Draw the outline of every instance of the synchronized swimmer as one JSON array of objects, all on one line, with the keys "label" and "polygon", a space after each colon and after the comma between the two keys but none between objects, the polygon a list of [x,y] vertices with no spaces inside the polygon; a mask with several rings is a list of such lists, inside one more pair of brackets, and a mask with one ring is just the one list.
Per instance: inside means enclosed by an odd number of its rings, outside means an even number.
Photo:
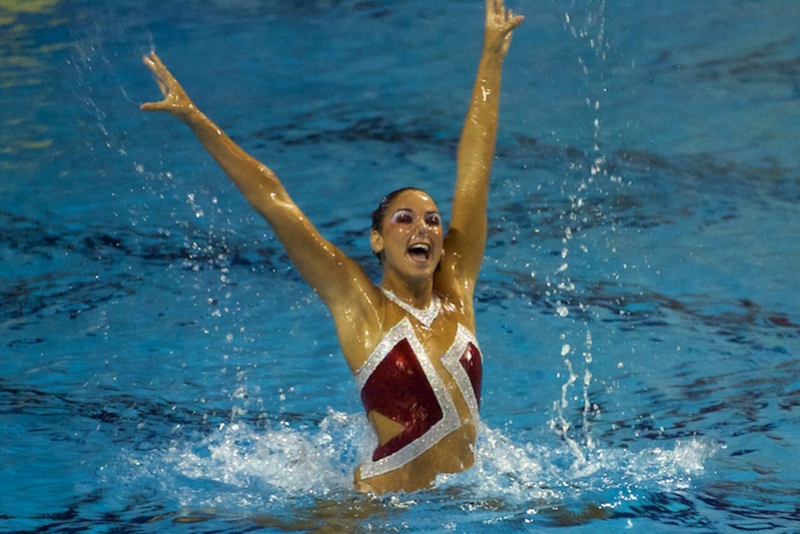
[{"label": "synchronized swimmer", "polygon": [[245,152],[198,109],[154,52],[143,58],[146,65],[154,72],[164,100],[142,104],[142,111],[165,111],[187,124],[256,211],[268,222],[299,272],[330,309],[345,360],[352,371],[369,421],[378,437],[379,447],[355,471],[355,488],[370,493],[413,491],[431,486],[438,474],[462,472],[473,465],[479,413],[483,358],[476,337],[473,295],[484,251],[487,232],[487,197],[497,129],[502,66],[514,30],[524,19],[506,9],[502,0],[487,0],[483,47],[472,95],[458,146],[456,183],[450,224],[445,234],[437,205],[425,191],[409,187],[386,195],[373,213],[370,245],[382,265],[382,281],[377,287],[356,262],[323,237],[290,198],[274,172]]}]

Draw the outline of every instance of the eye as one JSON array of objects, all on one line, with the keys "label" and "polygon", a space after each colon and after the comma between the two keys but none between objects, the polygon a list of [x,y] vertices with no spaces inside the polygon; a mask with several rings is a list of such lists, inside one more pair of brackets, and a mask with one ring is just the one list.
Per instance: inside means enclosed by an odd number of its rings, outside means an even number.
[{"label": "eye", "polygon": [[434,226],[438,226],[441,224],[441,220],[439,214],[435,213],[431,213],[427,215],[425,220],[428,225]]},{"label": "eye", "polygon": [[406,211],[399,211],[393,215],[392,221],[396,223],[407,224],[413,222],[413,216],[410,212]]}]

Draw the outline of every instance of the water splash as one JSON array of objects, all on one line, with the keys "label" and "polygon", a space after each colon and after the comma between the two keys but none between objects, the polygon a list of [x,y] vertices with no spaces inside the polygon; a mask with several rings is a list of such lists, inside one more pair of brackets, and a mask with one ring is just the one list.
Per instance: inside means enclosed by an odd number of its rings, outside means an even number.
[{"label": "water splash", "polygon": [[[163,501],[186,510],[217,510],[235,514],[281,514],[296,507],[314,507],[316,502],[358,495],[352,487],[352,472],[365,453],[375,446],[374,440],[362,414],[347,414],[331,410],[318,425],[292,425],[284,421],[269,429],[243,421],[225,424],[204,436],[176,436],[167,448],[144,453],[131,451],[126,453],[121,474],[128,480],[123,485],[108,479],[109,487],[151,489]],[[483,426],[479,432],[475,467],[463,473],[440,476],[434,488],[424,492],[386,496],[384,505],[402,508],[444,495],[457,496],[459,506],[468,507],[490,502],[502,502],[510,506],[526,505],[532,512],[566,503],[589,502],[611,508],[639,499],[644,493],[655,491],[676,491],[690,486],[695,478],[703,473],[705,463],[717,450],[717,444],[702,440],[679,441],[671,448],[664,446],[646,448],[639,451],[597,448],[585,452],[585,462],[577,466],[570,446],[511,439],[505,432]]]},{"label": "water splash", "polygon": [[[198,510],[211,508],[246,513],[260,512],[270,507],[285,507],[301,497],[322,497],[352,490],[352,473],[358,458],[358,451],[366,448],[372,443],[363,417],[331,411],[318,426],[292,425],[285,421],[266,427],[243,420],[221,424],[206,435],[191,433],[175,436],[167,448],[145,452],[127,451],[124,458],[126,466],[116,477],[137,478],[135,483],[128,482],[127,487],[155,488],[166,502],[174,502],[183,509]],[[240,416],[246,411],[242,410],[235,414]]]},{"label": "water splash", "polygon": [[[601,136],[603,132],[601,114],[602,102],[607,90],[605,63],[609,46],[606,39],[606,0],[574,0],[564,15],[565,26],[576,44],[577,65],[585,82],[584,95],[591,132],[591,147],[586,153],[586,165],[576,164],[565,178],[563,193],[569,200],[569,207],[561,216],[565,223],[561,254],[562,263],[547,280],[553,289],[548,295],[552,300],[557,316],[564,319],[561,354],[566,368],[566,379],[562,386],[561,398],[553,403],[553,417],[550,427],[568,446],[572,452],[576,467],[586,466],[588,455],[597,447],[592,432],[592,419],[600,414],[599,407],[590,399],[590,391],[593,381],[593,340],[591,327],[592,311],[578,278],[581,259],[603,254],[601,245],[590,240],[589,232],[605,215],[601,207],[609,193],[607,189],[610,184],[620,184],[620,180],[609,172]],[[571,402],[582,404],[580,425],[573,424],[568,415]],[[573,429],[579,426],[581,435],[575,437]],[[608,253],[615,253],[617,249],[610,245]],[[612,234],[615,229],[612,223],[609,227]],[[582,345],[584,350],[573,348]]]},{"label": "water splash", "polygon": [[568,372],[567,379],[561,388],[561,398],[553,404],[554,417],[550,422],[550,427],[567,445],[574,456],[574,463],[576,468],[580,468],[587,463],[587,452],[595,449],[595,443],[592,433],[592,416],[596,414],[598,410],[590,398],[590,388],[593,376],[590,367],[593,359],[591,351],[592,345],[591,332],[587,330],[583,358],[584,368],[581,382],[583,406],[582,413],[581,435],[579,439],[573,438],[570,432],[572,425],[567,415],[570,404],[570,396],[574,387],[580,378],[574,369],[571,357],[576,352],[567,342],[562,346],[561,355]]},{"label": "water splash", "polygon": [[467,487],[476,499],[501,499],[509,503],[545,508],[565,503],[584,502],[608,508],[616,508],[627,502],[636,501],[644,494],[661,491],[671,492],[689,488],[704,472],[706,463],[719,449],[719,445],[709,440],[697,439],[676,442],[669,446],[648,447],[635,451],[625,448],[595,448],[583,451],[584,462],[576,463],[573,445],[565,441],[555,446],[549,443],[529,441],[521,442],[511,439],[499,430],[483,428],[479,436],[476,465],[472,470],[451,477],[443,484]]}]

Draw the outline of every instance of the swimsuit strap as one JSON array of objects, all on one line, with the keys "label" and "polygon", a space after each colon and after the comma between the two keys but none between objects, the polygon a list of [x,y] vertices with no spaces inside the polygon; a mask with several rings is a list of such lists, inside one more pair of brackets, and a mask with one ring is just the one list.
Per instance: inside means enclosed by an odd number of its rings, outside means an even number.
[{"label": "swimsuit strap", "polygon": [[430,305],[425,309],[419,309],[414,307],[399,299],[393,292],[381,287],[381,289],[386,296],[388,298],[424,325],[429,328],[441,311],[441,301],[437,295],[433,293]]}]

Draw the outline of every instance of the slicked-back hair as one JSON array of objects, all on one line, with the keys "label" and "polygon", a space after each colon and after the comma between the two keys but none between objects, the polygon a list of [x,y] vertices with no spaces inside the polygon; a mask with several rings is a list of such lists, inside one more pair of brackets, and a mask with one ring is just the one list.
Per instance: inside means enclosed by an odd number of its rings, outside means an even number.
[{"label": "slicked-back hair", "polygon": [[427,192],[419,188],[413,187],[404,187],[388,194],[382,198],[377,208],[372,213],[372,229],[381,233],[383,225],[383,220],[389,207],[394,200],[403,193],[409,191],[418,191],[428,196],[430,196]]}]

